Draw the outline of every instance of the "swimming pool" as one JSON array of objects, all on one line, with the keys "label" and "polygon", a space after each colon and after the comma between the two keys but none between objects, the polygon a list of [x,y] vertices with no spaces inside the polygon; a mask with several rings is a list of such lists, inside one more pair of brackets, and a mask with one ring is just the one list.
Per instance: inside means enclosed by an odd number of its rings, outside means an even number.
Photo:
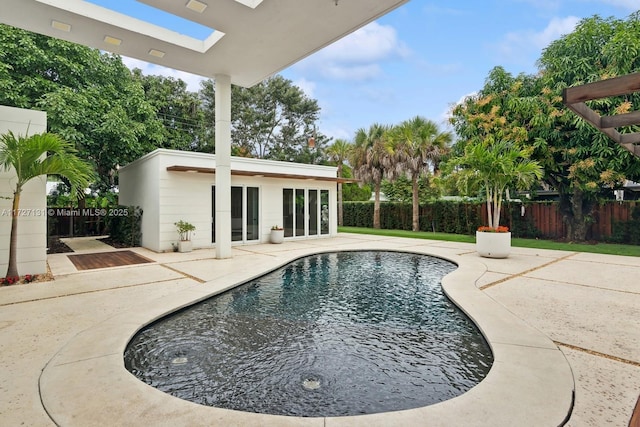
[{"label": "swimming pool", "polygon": [[489,347],[473,323],[443,295],[440,283],[442,277],[456,268],[454,264],[437,258],[409,253],[366,251],[322,254],[302,258],[264,276],[164,318],[141,330],[130,342],[125,352],[125,366],[139,379],[169,394],[204,405],[261,413],[306,416],[331,416],[365,414],[420,407],[452,398],[467,391],[485,377],[493,361]]}]

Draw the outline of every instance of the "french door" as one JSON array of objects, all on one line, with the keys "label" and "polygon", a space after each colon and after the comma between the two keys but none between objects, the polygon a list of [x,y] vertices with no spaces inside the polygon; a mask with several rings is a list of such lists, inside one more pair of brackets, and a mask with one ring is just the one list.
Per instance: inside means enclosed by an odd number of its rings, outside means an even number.
[{"label": "french door", "polygon": [[[231,234],[232,242],[245,242],[259,240],[260,235],[259,230],[259,187],[231,186]],[[212,186],[212,241],[214,244],[216,240],[215,231],[215,186]]]},{"label": "french door", "polygon": [[316,236],[318,235],[329,234],[329,190],[284,188],[283,191],[283,219],[284,233],[285,237]]}]

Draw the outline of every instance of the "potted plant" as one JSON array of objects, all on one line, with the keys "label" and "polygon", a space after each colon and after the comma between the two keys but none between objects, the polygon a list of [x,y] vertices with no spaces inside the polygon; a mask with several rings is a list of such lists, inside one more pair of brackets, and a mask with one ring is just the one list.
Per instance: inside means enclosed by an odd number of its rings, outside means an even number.
[{"label": "potted plant", "polygon": [[279,244],[283,242],[284,240],[284,229],[278,225],[274,225],[271,229],[270,238],[270,242],[275,244]]},{"label": "potted plant", "polygon": [[175,225],[179,235],[178,250],[180,252],[189,252],[192,250],[191,233],[195,230],[195,226],[185,221],[181,220],[173,224]]},{"label": "potted plant", "polygon": [[507,189],[512,186],[518,189],[525,189],[529,187],[538,179],[542,177],[543,171],[539,163],[530,159],[531,149],[519,147],[516,143],[502,140],[495,141],[491,136],[483,141],[469,143],[465,148],[464,155],[452,159],[452,164],[458,168],[455,174],[457,186],[463,191],[469,192],[482,190],[486,198],[487,210],[487,226],[480,226],[476,232],[476,249],[481,256],[495,258],[505,258],[509,255],[511,246],[511,233],[507,227],[500,225],[500,216],[504,194]]}]

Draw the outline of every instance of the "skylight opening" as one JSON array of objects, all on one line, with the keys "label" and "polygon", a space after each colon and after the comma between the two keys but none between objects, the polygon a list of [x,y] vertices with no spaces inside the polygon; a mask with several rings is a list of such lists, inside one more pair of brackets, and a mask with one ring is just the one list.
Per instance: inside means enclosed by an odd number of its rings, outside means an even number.
[{"label": "skylight opening", "polygon": [[142,3],[136,0],[120,0],[116,1],[110,0],[84,0],[88,3],[91,3],[132,17],[146,22],[196,39],[205,42],[212,34],[215,30],[161,10]]}]

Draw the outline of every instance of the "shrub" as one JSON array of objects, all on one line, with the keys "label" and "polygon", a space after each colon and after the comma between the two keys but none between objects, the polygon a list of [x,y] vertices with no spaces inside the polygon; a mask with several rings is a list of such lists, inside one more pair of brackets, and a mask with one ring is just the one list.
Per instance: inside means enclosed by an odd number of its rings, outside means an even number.
[{"label": "shrub", "polygon": [[122,213],[122,215],[107,216],[107,225],[109,234],[112,239],[117,242],[130,247],[140,246],[142,234],[141,229],[141,222],[143,211],[139,207],[131,206],[118,206],[110,211]]}]

